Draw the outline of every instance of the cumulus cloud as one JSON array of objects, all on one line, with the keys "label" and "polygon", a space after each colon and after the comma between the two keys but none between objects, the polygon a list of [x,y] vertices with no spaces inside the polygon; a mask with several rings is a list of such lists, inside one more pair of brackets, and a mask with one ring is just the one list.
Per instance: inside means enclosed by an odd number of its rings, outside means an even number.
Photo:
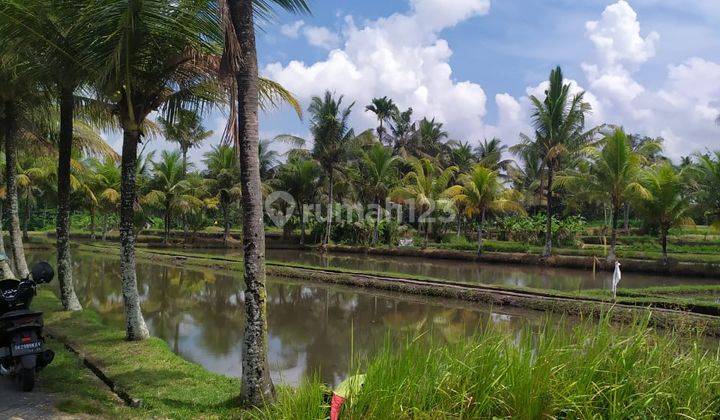
[{"label": "cumulus cloud", "polygon": [[447,42],[439,36],[441,31],[462,21],[489,12],[490,0],[458,0],[451,2],[436,0],[410,0],[410,12],[395,14],[365,23],[361,26],[356,25],[352,17],[346,16],[342,33],[344,48],[331,50],[326,59],[312,64],[296,61],[285,64],[277,62],[264,67],[264,74],[287,87],[306,103],[311,96],[321,94],[324,88],[346,96],[346,101],[356,101],[359,105],[353,115],[355,122],[367,126],[375,121],[373,117],[360,109],[374,97],[386,95],[394,99],[400,107],[413,107],[416,117],[428,116],[443,121],[453,136],[473,138],[482,132],[487,100],[486,94],[479,84],[468,81],[455,81],[449,61],[452,51]]},{"label": "cumulus cloud", "polygon": [[280,32],[287,37],[295,39],[299,37],[300,30],[305,24],[304,20],[299,20],[289,24],[285,24],[280,27]]},{"label": "cumulus cloud", "polygon": [[309,44],[326,49],[330,50],[337,47],[340,43],[340,39],[337,33],[333,32],[326,27],[308,26],[303,29],[303,33]]}]

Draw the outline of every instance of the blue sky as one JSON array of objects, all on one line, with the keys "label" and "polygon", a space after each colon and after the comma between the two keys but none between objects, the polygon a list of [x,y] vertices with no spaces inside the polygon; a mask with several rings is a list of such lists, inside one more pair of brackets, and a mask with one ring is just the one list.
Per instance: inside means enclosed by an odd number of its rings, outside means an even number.
[{"label": "blue sky", "polygon": [[[484,137],[498,136],[512,145],[521,131],[528,131],[528,94],[542,95],[542,84],[553,66],[561,65],[568,80],[572,80],[577,90],[586,90],[595,110],[592,122],[622,123],[628,130],[665,138],[668,153],[675,158],[699,149],[720,147],[720,129],[711,117],[720,113],[720,0],[582,0],[383,0],[343,1],[311,0],[312,15],[297,16],[280,13],[274,21],[264,23],[257,37],[261,73],[280,82],[296,94],[306,106],[311,96],[330,89],[356,102],[353,120],[357,132],[373,126],[372,116],[362,110],[371,97],[389,95],[403,107],[414,107],[418,119],[426,116],[444,121],[452,137],[477,143]],[[284,132],[307,136],[307,127],[287,107],[262,114],[261,133],[267,139]],[[220,133],[224,118],[217,112],[206,118],[206,125]],[[202,149],[192,152],[195,161],[218,139],[213,137]],[[155,140],[151,148],[169,148],[162,140]]]}]

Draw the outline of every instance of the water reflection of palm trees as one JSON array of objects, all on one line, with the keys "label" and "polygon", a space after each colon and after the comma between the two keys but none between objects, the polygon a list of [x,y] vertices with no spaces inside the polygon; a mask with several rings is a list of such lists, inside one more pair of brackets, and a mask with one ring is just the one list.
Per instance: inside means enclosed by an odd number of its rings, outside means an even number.
[{"label": "water reflection of palm trees", "polygon": [[[335,384],[344,378],[351,364],[351,354],[360,359],[369,358],[387,339],[400,344],[406,339],[421,336],[445,342],[453,342],[489,324],[498,324],[511,331],[518,330],[529,321],[523,316],[498,315],[472,304],[345,287],[321,285],[298,281],[271,279],[268,284],[268,298],[270,361],[274,375],[294,384],[305,375],[315,374],[328,384]],[[242,278],[207,271],[200,271],[159,263],[139,263],[138,278],[144,312],[152,334],[165,340],[178,354],[223,374],[239,375],[244,316]],[[122,328],[122,298],[118,292],[119,264],[115,258],[79,252],[75,258],[79,294],[84,305],[99,310],[105,319]]]}]

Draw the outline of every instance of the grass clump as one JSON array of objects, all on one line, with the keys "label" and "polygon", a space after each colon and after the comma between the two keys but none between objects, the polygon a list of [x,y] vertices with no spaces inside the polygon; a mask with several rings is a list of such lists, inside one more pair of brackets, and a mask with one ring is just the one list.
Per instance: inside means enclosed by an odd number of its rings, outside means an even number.
[{"label": "grass clump", "polygon": [[[716,351],[705,351],[701,346],[673,334],[657,335],[643,321],[623,330],[611,326],[606,318],[597,323],[582,323],[570,331],[547,326],[534,331],[529,329],[518,335],[494,327],[453,344],[427,344],[420,340],[410,340],[398,350],[388,342],[384,351],[366,365],[366,381],[363,389],[345,409],[347,418],[483,418],[498,417],[531,418],[557,417],[566,418],[716,418],[720,413],[720,354]],[[284,418],[290,412],[294,418],[318,418],[315,407],[323,404],[320,393],[309,393],[306,389],[319,389],[319,384],[310,383],[297,391],[284,394],[277,404],[263,411],[261,418]]]}]

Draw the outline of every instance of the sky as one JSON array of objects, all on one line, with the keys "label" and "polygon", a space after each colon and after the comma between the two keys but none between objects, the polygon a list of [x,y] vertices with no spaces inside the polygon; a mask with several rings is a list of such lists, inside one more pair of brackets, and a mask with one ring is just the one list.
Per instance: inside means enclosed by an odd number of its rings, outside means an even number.
[{"label": "sky", "polygon": [[[281,83],[298,97],[305,109],[312,97],[328,90],[344,97],[344,103],[354,103],[352,121],[357,133],[377,125],[372,114],[364,110],[373,97],[389,96],[402,108],[413,107],[416,120],[426,117],[442,121],[451,138],[477,144],[485,138],[500,137],[508,145],[517,143],[520,132],[530,133],[530,94],[542,98],[550,70],[559,64],[574,92],[586,91],[586,99],[592,106],[589,124],[611,123],[624,126],[627,131],[665,139],[666,153],[674,159],[699,151],[720,148],[720,128],[714,121],[720,113],[720,0],[371,0],[309,0],[312,14],[299,16],[281,13],[271,21],[261,23],[257,36],[260,74]],[[261,137],[270,139],[284,132],[308,138],[307,118],[304,122],[287,106],[260,114]],[[200,165],[204,153],[219,142],[226,119],[219,110],[204,118],[206,127],[216,132],[201,148],[191,151],[191,159]],[[147,149],[170,149],[174,146],[158,138],[149,144]],[[119,135],[109,139],[117,150],[120,146]]]}]

